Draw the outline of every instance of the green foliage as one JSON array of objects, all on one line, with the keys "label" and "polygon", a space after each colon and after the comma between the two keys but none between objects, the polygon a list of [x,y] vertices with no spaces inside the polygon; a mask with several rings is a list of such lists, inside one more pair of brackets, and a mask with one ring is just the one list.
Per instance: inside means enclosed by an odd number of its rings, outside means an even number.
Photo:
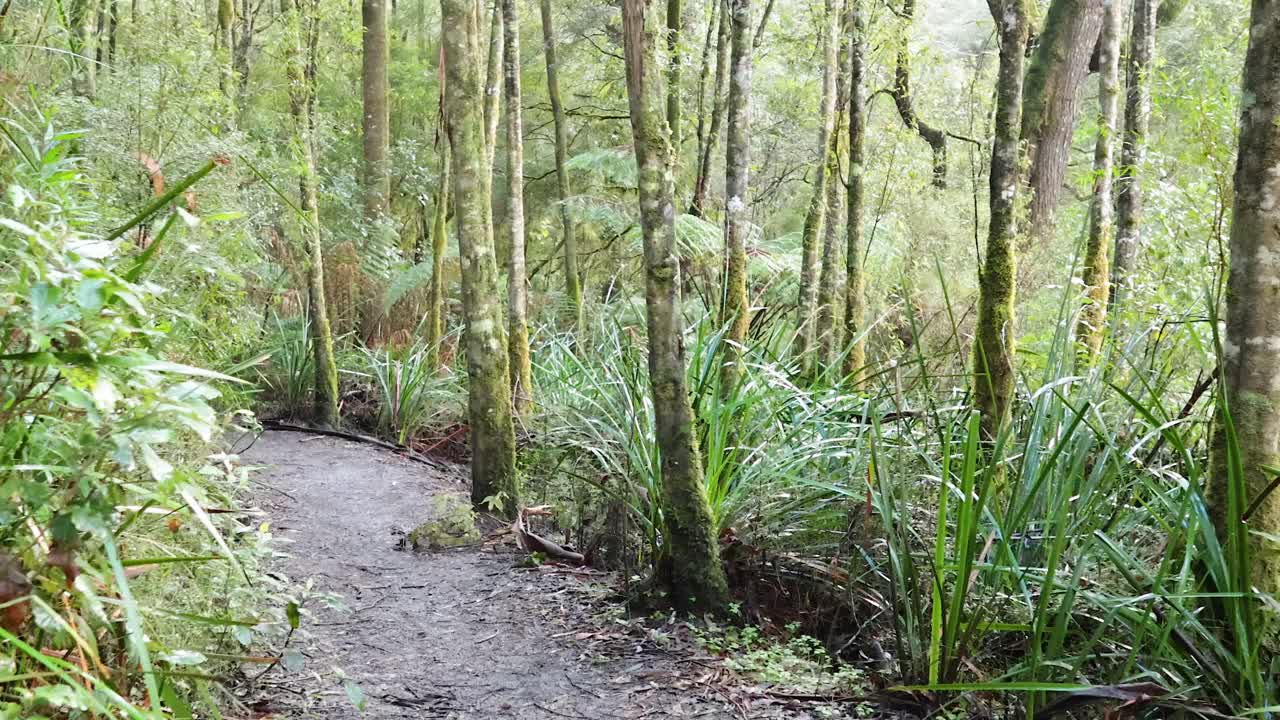
[{"label": "green foliage", "polygon": [[459,377],[450,367],[440,367],[436,360],[438,349],[420,342],[403,349],[364,350],[366,371],[372,377],[377,393],[378,425],[381,432],[396,439],[402,446],[417,432],[447,417],[456,417],[462,415],[456,399],[461,395]]}]

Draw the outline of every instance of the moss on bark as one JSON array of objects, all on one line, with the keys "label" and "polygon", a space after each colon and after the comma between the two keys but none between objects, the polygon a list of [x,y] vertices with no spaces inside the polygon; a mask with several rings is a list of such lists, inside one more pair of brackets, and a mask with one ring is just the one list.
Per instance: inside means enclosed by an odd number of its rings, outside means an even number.
[{"label": "moss on bark", "polygon": [[750,147],[750,99],[752,80],[752,17],[750,0],[729,0],[731,31],[730,89],[727,108],[728,126],[726,141],[726,269],[722,322],[727,324],[721,370],[721,391],[725,396],[732,393],[740,375],[740,360],[750,322],[747,283],[747,263],[746,242],[749,193]]},{"label": "moss on bark", "polygon": [[518,415],[526,414],[532,409],[533,397],[531,360],[529,347],[527,278],[525,254],[525,224],[523,194],[524,176],[519,30],[516,0],[501,0],[504,32],[503,67],[506,106],[507,156],[507,222],[509,255],[508,272],[508,310],[509,360],[514,409]]},{"label": "moss on bark", "polygon": [[863,222],[865,198],[866,64],[866,29],[863,11],[863,0],[849,0],[850,23],[846,31],[849,35],[849,106],[848,115],[849,175],[847,191],[845,312],[844,321],[844,340],[850,344],[845,355],[843,373],[855,389],[861,385],[863,369],[866,363],[865,343],[862,339],[866,303],[865,294]]}]

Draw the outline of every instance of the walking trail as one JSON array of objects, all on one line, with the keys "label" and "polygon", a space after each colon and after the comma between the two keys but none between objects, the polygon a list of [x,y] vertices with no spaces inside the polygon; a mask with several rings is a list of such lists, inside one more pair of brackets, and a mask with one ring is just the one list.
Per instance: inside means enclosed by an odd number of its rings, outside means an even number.
[{"label": "walking trail", "polygon": [[[302,433],[266,432],[244,456],[247,463],[263,468],[256,474],[263,487],[259,500],[288,556],[277,569],[297,584],[312,578],[317,592],[341,596],[341,608],[313,601],[304,606],[303,670],[290,673],[275,668],[260,681],[254,706],[260,718],[459,718],[575,719],[638,718],[769,718],[816,717],[796,703],[742,685],[721,667],[720,661],[696,650],[676,632],[607,615],[605,575],[566,568],[525,568],[511,543],[478,543],[449,550],[424,552],[402,549],[404,534],[431,517],[434,499],[448,494],[465,498],[465,467],[438,469],[368,445]],[[343,676],[357,683],[365,699],[364,714],[356,709],[344,688]]]}]

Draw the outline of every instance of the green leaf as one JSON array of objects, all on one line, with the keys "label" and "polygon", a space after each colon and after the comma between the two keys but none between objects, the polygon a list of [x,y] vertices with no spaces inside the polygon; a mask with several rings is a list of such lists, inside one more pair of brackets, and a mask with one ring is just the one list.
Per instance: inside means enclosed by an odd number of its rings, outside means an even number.
[{"label": "green leaf", "polygon": [[289,602],[286,606],[286,614],[289,624],[292,629],[299,629],[301,619],[300,612],[300,608],[296,602]]},{"label": "green leaf", "polygon": [[362,689],[355,681],[347,679],[344,683],[344,688],[349,699],[353,706],[359,711],[363,712],[366,707],[366,700],[365,695]]}]

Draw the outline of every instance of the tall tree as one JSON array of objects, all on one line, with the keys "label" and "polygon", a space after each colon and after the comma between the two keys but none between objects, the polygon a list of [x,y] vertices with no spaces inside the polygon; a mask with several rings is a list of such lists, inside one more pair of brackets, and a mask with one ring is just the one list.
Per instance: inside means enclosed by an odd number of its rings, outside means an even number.
[{"label": "tall tree", "polygon": [[312,54],[316,45],[310,40],[317,33],[316,0],[281,0],[281,9],[287,23],[286,74],[288,82],[290,115],[301,168],[299,182],[302,231],[306,239],[307,259],[307,275],[310,329],[315,374],[314,397],[314,417],[320,425],[335,426],[339,420],[338,380],[333,341],[325,294],[323,252],[317,190],[317,177],[314,153],[314,76],[306,70],[315,62]]},{"label": "tall tree", "polygon": [[98,0],[71,0],[68,21],[71,27],[69,35],[71,55],[73,92],[82,97],[93,99],[96,95],[96,67],[93,61],[96,33],[92,32],[90,25],[91,20],[95,15]]},{"label": "tall tree", "polygon": [[1094,183],[1090,206],[1090,226],[1082,272],[1086,298],[1079,318],[1076,334],[1084,360],[1089,363],[1096,359],[1101,347],[1105,328],[1109,286],[1110,254],[1114,231],[1113,182],[1118,114],[1120,41],[1122,29],[1121,3],[1114,0],[1105,4],[1099,46],[1099,116],[1093,168]]},{"label": "tall tree", "polygon": [[[484,144],[486,161],[487,181],[491,184],[496,152],[502,78],[503,39],[502,28],[502,0],[492,0],[493,4],[490,19],[490,30],[484,80]],[[477,11],[483,7],[484,0],[477,0]]]},{"label": "tall tree", "polygon": [[[717,40],[717,52],[715,78],[713,85],[710,118],[705,135],[700,137],[697,168],[693,194],[688,213],[698,218],[703,216],[709,190],[712,167],[712,160],[721,130],[726,100],[724,88],[728,74],[730,42],[730,12],[728,8],[728,0],[719,0],[721,7]],[[701,117],[699,127],[703,124]]]},{"label": "tall tree", "polygon": [[863,259],[866,252],[863,237],[866,160],[865,155],[866,111],[866,22],[862,0],[848,0],[850,8],[849,39],[849,78],[848,141],[849,165],[847,195],[844,341],[850,344],[845,355],[843,373],[856,388],[861,384],[861,374],[866,363],[865,343],[860,336],[865,332],[864,319],[866,308]]},{"label": "tall tree", "polygon": [[465,349],[468,377],[468,411],[470,428],[472,500],[478,506],[490,498],[501,498],[503,511],[509,513],[518,508],[519,490],[515,465],[515,441],[505,337],[499,301],[497,270],[491,231],[490,183],[486,178],[486,158],[481,71],[480,21],[473,0],[442,0],[442,46],[445,67],[444,122],[451,149],[455,227],[461,256]]},{"label": "tall tree", "polygon": [[817,300],[818,314],[817,329],[818,349],[817,358],[822,367],[830,367],[838,351],[843,324],[837,320],[838,306],[837,290],[842,269],[840,265],[841,233],[847,202],[847,190],[842,177],[842,153],[847,137],[841,137],[847,118],[849,90],[849,74],[850,46],[848,4],[846,0],[840,23],[841,29],[836,88],[836,102],[837,114],[828,150],[828,170],[826,222],[824,227]]},{"label": "tall tree", "polygon": [[363,118],[364,202],[366,217],[373,220],[387,213],[390,200],[390,124],[388,98],[388,68],[389,54],[387,34],[387,15],[386,0],[362,0],[363,44],[362,64]]},{"label": "tall tree", "polygon": [[728,324],[724,347],[721,391],[726,394],[731,393],[740,373],[739,363],[750,322],[747,286],[747,259],[746,246],[750,156],[750,108],[752,76],[752,16],[750,0],[729,0],[731,27],[731,55],[726,148],[726,270],[722,320]]},{"label": "tall tree", "polygon": [[[1252,584],[1267,592],[1280,593],[1280,502],[1280,492],[1266,495],[1280,461],[1280,302],[1276,279],[1280,271],[1280,227],[1276,209],[1280,188],[1280,72],[1280,0],[1253,0],[1244,69],[1239,147],[1234,178],[1234,199],[1230,238],[1230,268],[1226,294],[1226,327],[1223,342],[1223,391],[1238,445],[1238,457],[1230,457],[1226,428],[1219,427],[1215,449],[1215,477],[1210,486],[1210,500],[1218,528],[1228,552],[1251,557]],[[1232,485],[1232,463],[1242,470],[1239,485]],[[1250,537],[1250,548],[1240,548],[1233,538]],[[1231,525],[1246,523],[1245,533]],[[1246,508],[1253,508],[1246,519]]]},{"label": "tall tree", "polygon": [[682,0],[666,0],[666,15],[668,55],[667,102],[666,108],[667,120],[670,131],[675,161],[679,164],[680,157],[682,122],[681,91],[683,58],[682,53]]},{"label": "tall tree", "polygon": [[1062,195],[1076,117],[1080,86],[1088,72],[1090,58],[1099,38],[1104,4],[1114,4],[1119,0],[1052,0],[1025,77],[1021,132],[1028,154],[1028,185],[1030,189],[1030,231],[1023,240],[1043,242],[1052,236],[1054,216]]},{"label": "tall tree", "polygon": [[982,416],[982,426],[987,438],[995,438],[1008,422],[1014,390],[1014,318],[1016,214],[1019,191],[1020,121],[1022,106],[1023,68],[1027,38],[1027,0],[987,0],[1000,42],[996,95],[995,123],[989,178],[990,219],[985,252],[979,276],[979,310],[974,342],[974,401]]},{"label": "tall tree", "polygon": [[807,366],[816,343],[817,301],[821,256],[819,250],[819,240],[826,215],[829,147],[834,124],[836,95],[835,90],[838,56],[836,33],[839,22],[839,14],[836,0],[826,0],[824,8],[822,42],[823,58],[822,89],[819,110],[818,152],[814,170],[813,192],[802,230],[802,261],[797,305],[798,347],[800,360]]},{"label": "tall tree", "polygon": [[1156,28],[1159,0],[1134,0],[1133,4],[1126,73],[1124,128],[1119,172],[1116,181],[1116,233],[1111,283],[1111,304],[1118,303],[1129,286],[1139,250],[1143,203],[1141,180],[1146,158],[1146,144],[1151,112],[1151,96],[1150,77],[1156,53]]},{"label": "tall tree", "polygon": [[508,282],[508,316],[509,360],[514,406],[517,414],[527,414],[532,406],[532,376],[528,324],[528,300],[525,246],[525,224],[523,198],[524,172],[521,106],[520,50],[518,18],[516,0],[502,0],[504,35],[503,57],[507,142],[507,225],[509,245]]},{"label": "tall tree", "polygon": [[576,326],[581,324],[583,305],[581,282],[578,266],[578,254],[574,223],[568,203],[571,193],[566,165],[568,148],[566,115],[561,100],[559,85],[559,70],[557,62],[557,46],[552,15],[551,0],[540,0],[540,8],[549,100],[552,112],[555,136],[555,165],[560,216],[562,225],[565,290]]},{"label": "tall tree", "polygon": [[706,494],[688,394],[680,292],[680,264],[676,240],[672,150],[664,110],[663,69],[659,66],[658,51],[664,25],[658,0],[623,0],[623,37],[630,113],[637,164],[640,216],[645,253],[646,299],[650,381],[653,399],[663,496],[664,539],[667,558],[664,576],[674,604],[682,609],[721,612],[728,602],[728,592]]}]

